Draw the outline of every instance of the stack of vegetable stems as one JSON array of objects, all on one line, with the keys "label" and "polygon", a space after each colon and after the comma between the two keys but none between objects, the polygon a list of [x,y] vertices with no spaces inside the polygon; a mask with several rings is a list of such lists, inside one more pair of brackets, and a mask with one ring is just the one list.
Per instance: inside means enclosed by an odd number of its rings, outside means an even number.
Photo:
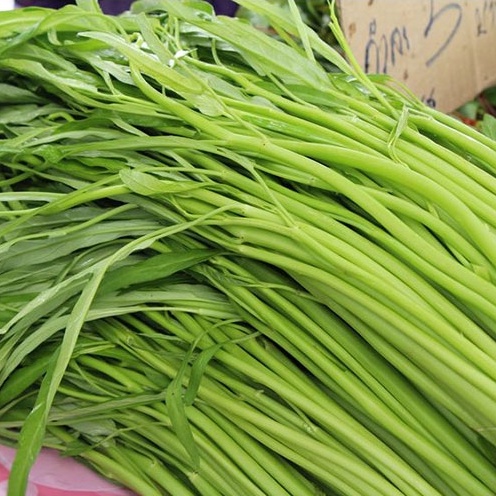
[{"label": "stack of vegetable stems", "polygon": [[[495,143],[424,105],[383,78],[367,77],[325,44],[296,17],[266,2],[238,1],[269,17],[283,41],[271,38],[239,20],[215,16],[206,4],[151,0],[135,2],[132,13],[116,18],[103,15],[92,0],[58,10],[26,9],[0,16],[0,92],[7,105],[1,110],[0,297],[0,438],[19,447],[9,486],[9,496],[24,494],[30,466],[43,444],[84,459],[102,473],[141,494],[270,495],[492,495],[496,486],[494,416],[496,397],[495,176]],[[334,19],[335,35],[347,49]]]}]

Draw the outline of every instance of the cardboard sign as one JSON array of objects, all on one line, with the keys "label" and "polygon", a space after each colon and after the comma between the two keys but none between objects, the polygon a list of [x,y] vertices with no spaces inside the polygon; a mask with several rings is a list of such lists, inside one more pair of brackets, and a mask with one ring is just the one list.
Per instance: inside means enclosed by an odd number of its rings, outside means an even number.
[{"label": "cardboard sign", "polygon": [[483,90],[496,84],[496,0],[343,0],[337,2],[342,28],[355,56],[367,73],[387,73],[403,83],[426,103],[446,112],[452,111],[472,99]]}]

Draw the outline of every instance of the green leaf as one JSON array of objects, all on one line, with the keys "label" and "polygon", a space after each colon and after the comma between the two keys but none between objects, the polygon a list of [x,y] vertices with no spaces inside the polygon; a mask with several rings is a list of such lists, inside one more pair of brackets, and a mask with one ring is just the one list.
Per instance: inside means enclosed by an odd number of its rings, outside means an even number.
[{"label": "green leaf", "polygon": [[202,351],[196,358],[192,366],[188,386],[184,395],[184,401],[185,405],[191,405],[194,401],[207,365],[214,356],[226,343],[218,343]]},{"label": "green leaf", "polygon": [[104,419],[100,418],[98,421],[84,420],[67,424],[79,433],[83,433],[88,437],[94,442],[98,442],[102,438],[106,438],[111,436],[115,433],[116,429],[116,425],[114,421],[110,419]]},{"label": "green leaf", "polygon": [[45,373],[47,367],[52,355],[52,351],[50,348],[50,352],[37,357],[37,359],[27,365],[18,368],[10,374],[7,381],[1,386],[2,390],[2,393],[0,401],[0,407],[2,407],[22,394],[26,390]]},{"label": "green leaf", "polygon": [[491,115],[486,113],[483,118],[481,125],[481,129],[483,133],[484,134],[494,140],[496,140],[496,118]]},{"label": "green leaf", "polygon": [[200,15],[197,9],[176,0],[171,0],[160,4],[161,8],[166,10],[173,15],[190,23],[204,30],[214,36],[230,44],[237,49],[250,65],[261,75],[274,75],[286,83],[303,83],[315,88],[324,88],[328,86],[328,78],[326,73],[320,66],[299,53],[293,48],[258,30],[251,25],[239,19],[220,16],[214,16],[205,21],[208,16]]},{"label": "green leaf", "polygon": [[113,33],[97,32],[84,32],[79,35],[99,40],[118,50],[139,68],[140,72],[154,78],[157,82],[161,84],[166,88],[176,92],[186,97],[201,94],[204,90],[203,86],[190,78],[182,75],[175,70],[170,68],[155,57],[134,44]]},{"label": "green leaf", "polygon": [[25,264],[30,264],[34,261],[39,264],[54,261],[72,253],[76,253],[84,248],[93,246],[97,247],[111,241],[126,237],[131,233],[138,235],[150,233],[162,226],[158,223],[139,219],[135,221],[129,220],[102,222],[79,231],[64,233],[63,231],[45,239],[31,239],[21,240],[15,243],[7,245],[6,253],[2,253],[2,262],[0,262],[0,270],[12,270]]},{"label": "green leaf", "polygon": [[17,86],[5,83],[0,83],[0,100],[2,103],[2,105],[11,104],[38,103],[43,102],[44,99],[32,92],[28,90],[21,88]]},{"label": "green leaf", "polygon": [[98,1],[96,0],[76,0],[76,3],[80,8],[89,12],[93,12],[102,13],[102,11]]},{"label": "green leaf", "polygon": [[164,194],[176,194],[185,193],[205,186],[205,184],[199,183],[192,181],[175,181],[159,179],[153,175],[130,169],[122,169],[119,173],[121,179],[126,186],[132,191],[141,195],[150,196]]},{"label": "green leaf", "polygon": [[193,351],[193,347],[188,350],[185,356],[176,375],[167,388],[166,393],[166,401],[167,409],[173,430],[184,447],[191,459],[193,468],[198,469],[200,462],[200,456],[198,448],[194,439],[191,427],[186,412],[186,406],[183,396],[183,388],[182,383]]},{"label": "green leaf", "polygon": [[77,342],[81,328],[86,320],[88,312],[104,273],[107,266],[103,265],[93,272],[93,277],[87,282],[74,306],[69,318],[60,347],[54,354],[40,387],[35,405],[26,419],[20,433],[18,450],[13,465],[9,481],[8,496],[17,496],[26,493],[28,474],[41,449],[46,430],[47,421],[52,404]]},{"label": "green leaf", "polygon": [[[288,10],[286,4],[284,7],[275,3],[267,2],[261,2],[257,0],[237,0],[236,3],[253,12],[254,12],[267,19],[270,25],[281,28],[293,36],[303,35],[306,39],[313,50],[318,53],[330,62],[345,74],[349,73],[350,69],[348,64],[338,51],[327,43],[323,41],[315,31],[307,27],[304,34],[300,31],[304,28],[301,23],[296,23],[294,17],[288,14]],[[287,2],[280,3],[287,4]]]},{"label": "green leaf", "polygon": [[0,124],[15,124],[28,123],[41,116],[50,114],[57,111],[61,110],[61,108],[55,105],[48,105],[43,107],[33,104],[24,104],[20,105],[10,105],[1,109],[0,110]]},{"label": "green leaf", "polygon": [[216,252],[212,250],[199,250],[177,251],[157,255],[146,259],[132,266],[127,265],[116,269],[108,273],[101,286],[99,292],[103,294],[133,285],[152,281],[165,278],[181,270],[186,269],[211,257]]}]

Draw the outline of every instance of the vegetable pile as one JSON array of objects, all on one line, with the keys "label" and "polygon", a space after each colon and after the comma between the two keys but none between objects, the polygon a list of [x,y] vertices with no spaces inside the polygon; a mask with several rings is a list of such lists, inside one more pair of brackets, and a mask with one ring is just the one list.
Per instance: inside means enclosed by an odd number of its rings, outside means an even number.
[{"label": "vegetable pile", "polygon": [[[86,461],[96,470],[142,495],[209,495],[491,496],[496,486],[496,142],[452,118],[427,107],[385,77],[364,76],[348,52],[346,61],[302,21],[291,1],[293,16],[266,1],[241,0],[237,3],[268,18],[279,36],[276,40],[239,19],[216,16],[208,3],[173,0],[139,0],[125,16],[105,16],[91,0],[57,10],[30,8],[0,14],[0,243],[0,441],[19,447],[8,487],[9,496],[24,495],[28,472],[42,445]],[[334,37],[348,50],[334,17]]]},{"label": "vegetable pile", "polygon": [[472,100],[460,107],[454,114],[458,118],[470,126],[474,127],[493,139],[496,139],[496,87],[489,87],[478,95]]}]

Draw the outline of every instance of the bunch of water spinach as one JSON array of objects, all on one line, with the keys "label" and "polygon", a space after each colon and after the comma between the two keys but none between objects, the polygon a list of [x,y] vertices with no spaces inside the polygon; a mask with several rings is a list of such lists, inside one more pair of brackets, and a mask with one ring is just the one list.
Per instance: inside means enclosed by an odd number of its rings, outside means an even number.
[{"label": "bunch of water spinach", "polygon": [[0,440],[19,447],[9,483],[9,496],[24,494],[29,471],[42,445],[85,460],[99,471],[141,494],[270,495],[492,495],[496,486],[494,412],[496,408],[496,178],[496,143],[474,130],[426,106],[388,79],[363,75],[348,50],[334,18],[332,26],[347,61],[304,24],[291,1],[292,16],[269,2],[241,0],[237,3],[268,18],[280,36],[276,40],[239,19],[216,16],[208,3],[171,0],[140,0],[120,18],[103,15],[95,1],[83,0],[58,10],[30,8],[0,13],[0,397]]}]

